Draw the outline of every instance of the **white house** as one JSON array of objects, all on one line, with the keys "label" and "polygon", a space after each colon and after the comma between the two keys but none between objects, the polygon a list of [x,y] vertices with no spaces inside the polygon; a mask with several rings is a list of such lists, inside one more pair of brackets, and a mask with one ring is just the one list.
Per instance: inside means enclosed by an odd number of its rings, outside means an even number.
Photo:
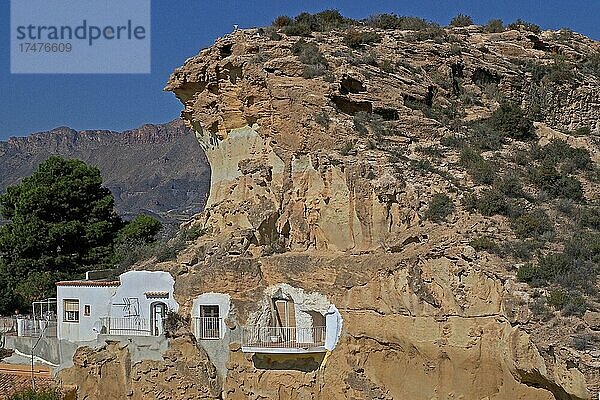
[{"label": "white house", "polygon": [[58,338],[74,342],[81,342],[95,340],[98,334],[139,336],[157,336],[163,333],[164,321],[168,311],[177,311],[179,306],[173,297],[174,278],[167,272],[129,271],[119,276],[119,281],[91,280],[57,282],[57,306]]}]

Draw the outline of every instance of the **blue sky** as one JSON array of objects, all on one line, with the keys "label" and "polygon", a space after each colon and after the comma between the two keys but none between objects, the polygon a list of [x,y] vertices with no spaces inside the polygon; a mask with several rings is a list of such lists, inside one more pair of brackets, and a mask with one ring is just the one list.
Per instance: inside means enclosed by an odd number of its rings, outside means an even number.
[{"label": "blue sky", "polygon": [[418,16],[446,25],[458,12],[468,14],[478,23],[483,23],[492,18],[502,18],[506,24],[520,18],[534,22],[547,29],[566,27],[600,40],[600,25],[597,21],[600,14],[600,0],[559,1],[555,0],[520,1],[514,0],[423,0],[417,1],[385,0],[367,1],[363,0],[311,1],[295,0],[223,0],[219,1],[185,0],[152,0],[152,73],[145,75],[26,75],[10,74],[9,43],[9,1],[1,0],[0,5],[0,119],[0,141],[12,136],[22,136],[32,132],[48,130],[58,126],[68,126],[78,129],[103,129],[122,130],[136,127],[145,123],[161,123],[177,118],[182,107],[173,95],[162,91],[170,72],[201,49],[212,44],[216,38],[231,31],[233,24],[248,27],[268,25],[279,14],[295,15],[302,11],[314,12],[330,8],[339,9],[346,17],[361,18],[381,12]]}]

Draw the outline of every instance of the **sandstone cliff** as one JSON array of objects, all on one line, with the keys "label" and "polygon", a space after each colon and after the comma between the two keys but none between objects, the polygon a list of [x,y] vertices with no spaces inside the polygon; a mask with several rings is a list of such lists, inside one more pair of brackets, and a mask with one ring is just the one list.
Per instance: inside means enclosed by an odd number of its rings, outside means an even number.
[{"label": "sandstone cliff", "polygon": [[[517,269],[536,255],[521,256],[473,247],[474,239],[485,237],[497,244],[518,243],[517,229],[507,216],[473,211],[467,199],[486,192],[493,183],[478,181],[459,159],[460,150],[449,143],[470,139],[469,122],[488,118],[505,100],[515,102],[536,120],[537,141],[542,146],[555,136],[586,150],[597,163],[600,150],[591,133],[600,130],[600,88],[598,77],[577,69],[566,82],[541,80],[529,63],[551,66],[558,54],[574,65],[599,51],[598,43],[575,33],[566,39],[554,32],[533,33],[522,29],[487,34],[479,27],[445,29],[442,40],[418,40],[412,31],[384,30],[359,26],[352,33],[376,32],[378,39],[349,48],[346,32],[316,32],[304,39],[266,30],[239,30],[219,40],[173,72],[166,89],[174,92],[184,105],[183,118],[193,127],[211,165],[211,188],[206,210],[181,228],[201,226],[206,234],[189,243],[176,262],[158,263],[152,259],[138,268],[168,270],[176,277],[175,294],[182,315],[189,313],[194,297],[213,290],[232,296],[232,330],[260,307],[257,300],[270,286],[281,283],[324,294],[340,310],[344,323],[338,347],[318,361],[317,368],[290,368],[248,357],[234,340],[219,394],[227,399],[554,399],[592,399],[599,389],[597,296],[584,293],[587,311],[573,315],[550,310],[542,317],[534,308],[550,295],[547,287],[535,288],[516,279]],[[533,193],[524,208],[543,207],[551,215],[556,234],[537,248],[542,253],[562,249],[566,216],[555,211],[558,200],[541,204],[535,187],[528,184],[524,190]],[[483,151],[484,160],[495,160],[498,175],[519,167],[514,155],[533,144],[507,138],[493,151]],[[455,211],[435,222],[425,218],[436,193],[450,197]],[[593,180],[580,172],[584,199],[592,205],[599,195]],[[133,378],[124,383],[134,398],[141,396]],[[321,54],[316,63],[301,53],[316,50]],[[78,365],[78,376],[92,371],[93,364]],[[589,346],[575,346],[573,338],[589,337]],[[90,394],[99,392],[92,378],[85,379]],[[155,398],[186,398],[176,392],[166,397],[154,392]],[[209,385],[202,372],[196,385]],[[575,136],[572,131],[584,129],[588,136]],[[597,290],[596,275],[590,274],[592,286]]]}]

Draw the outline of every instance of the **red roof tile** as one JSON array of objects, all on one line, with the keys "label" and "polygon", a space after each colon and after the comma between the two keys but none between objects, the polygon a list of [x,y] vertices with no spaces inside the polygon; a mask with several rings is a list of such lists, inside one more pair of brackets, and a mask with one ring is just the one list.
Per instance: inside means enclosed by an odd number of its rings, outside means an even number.
[{"label": "red roof tile", "polygon": [[87,281],[84,280],[80,281],[62,281],[56,282],[56,286],[66,286],[87,287],[111,287],[120,285],[120,281]]},{"label": "red roof tile", "polygon": [[[0,400],[8,399],[14,394],[25,390],[31,387],[31,366],[6,364],[0,364]],[[51,373],[49,369],[45,367],[35,366],[34,373],[36,388],[46,388],[57,387],[57,382],[51,377]]]}]

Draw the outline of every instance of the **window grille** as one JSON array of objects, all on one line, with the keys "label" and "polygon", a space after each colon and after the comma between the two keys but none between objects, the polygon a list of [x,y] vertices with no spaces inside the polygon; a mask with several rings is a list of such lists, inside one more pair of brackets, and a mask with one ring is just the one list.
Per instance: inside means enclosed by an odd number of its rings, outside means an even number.
[{"label": "window grille", "polygon": [[79,300],[64,300],[64,320],[67,322],[79,322]]}]

